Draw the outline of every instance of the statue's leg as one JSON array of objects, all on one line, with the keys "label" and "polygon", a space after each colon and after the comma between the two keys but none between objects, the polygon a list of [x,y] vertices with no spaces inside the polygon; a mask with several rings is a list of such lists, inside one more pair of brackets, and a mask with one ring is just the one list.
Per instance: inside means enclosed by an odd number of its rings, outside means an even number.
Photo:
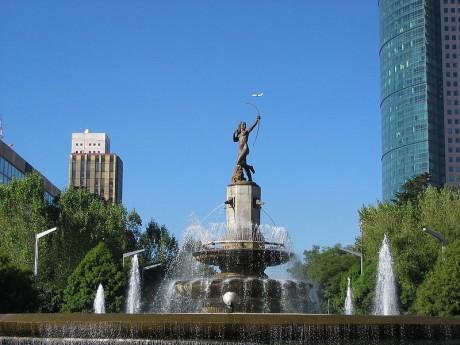
[{"label": "statue's leg", "polygon": [[243,166],[244,169],[248,178],[248,181],[252,181],[252,177],[251,173],[250,166],[248,166],[247,164]]}]

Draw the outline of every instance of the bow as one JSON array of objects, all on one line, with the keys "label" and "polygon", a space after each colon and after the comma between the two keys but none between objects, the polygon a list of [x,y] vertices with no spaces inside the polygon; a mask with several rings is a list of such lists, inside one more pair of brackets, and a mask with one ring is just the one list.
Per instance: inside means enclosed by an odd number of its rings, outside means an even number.
[{"label": "bow", "polygon": [[[257,130],[256,135],[254,140],[253,145],[254,146],[257,140],[259,132],[260,124],[260,118],[259,121],[257,125]],[[256,110],[257,112],[257,116],[260,117],[260,112],[257,106],[254,104],[250,102],[246,102],[246,104],[253,106]]]}]

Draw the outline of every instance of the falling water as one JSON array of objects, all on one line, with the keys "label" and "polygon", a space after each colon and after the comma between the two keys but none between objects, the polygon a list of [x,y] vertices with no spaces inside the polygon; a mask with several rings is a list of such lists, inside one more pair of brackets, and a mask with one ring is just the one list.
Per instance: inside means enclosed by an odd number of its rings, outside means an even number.
[{"label": "falling water", "polygon": [[134,255],[131,265],[129,285],[127,302],[126,311],[129,314],[134,314],[139,312],[140,306],[141,289],[140,282],[139,266],[138,261],[138,256]]},{"label": "falling water", "polygon": [[389,244],[386,234],[385,234],[379,254],[379,258],[378,267],[375,302],[375,315],[399,315],[396,289],[395,278],[393,270],[393,263],[390,251]]},{"label": "falling water", "polygon": [[351,285],[351,281],[350,277],[348,277],[348,281],[347,290],[344,307],[345,315],[353,315],[353,294]]},{"label": "falling water", "polygon": [[94,312],[97,314],[104,314],[105,312],[105,307],[104,290],[102,284],[99,284],[97,291],[96,296],[93,303]]}]

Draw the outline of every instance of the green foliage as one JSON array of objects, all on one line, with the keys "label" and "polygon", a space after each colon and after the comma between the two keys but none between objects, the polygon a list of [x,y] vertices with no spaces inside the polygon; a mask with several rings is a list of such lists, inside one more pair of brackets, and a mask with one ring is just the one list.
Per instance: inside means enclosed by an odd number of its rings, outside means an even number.
[{"label": "green foliage", "polygon": [[[399,200],[394,203],[380,203],[375,206],[363,207],[360,211],[363,238],[364,268],[363,276],[359,274],[359,264],[357,259],[340,252],[338,246],[321,250],[317,247],[305,252],[304,272],[319,285],[322,291],[322,308],[325,313],[328,299],[330,312],[341,313],[346,289],[347,277],[351,277],[353,286],[355,311],[361,314],[367,314],[373,311],[378,254],[384,235],[389,237],[402,313],[417,313],[443,316],[459,314],[460,296],[457,289],[460,284],[460,245],[452,242],[460,241],[460,191],[449,187],[435,188],[427,185],[427,176],[423,175],[408,182],[404,187],[403,194],[398,195]],[[440,260],[441,248],[438,241],[421,230],[425,225],[443,234],[452,244],[448,246],[445,263]],[[359,251],[360,241],[356,241],[355,251]],[[295,273],[299,274],[299,267],[295,267]]]},{"label": "green foliage", "polygon": [[431,176],[428,172],[424,172],[426,173],[421,174],[410,179],[404,183],[401,187],[402,191],[396,193],[396,197],[393,201],[399,205],[403,205],[408,203],[412,203],[413,205],[417,205],[419,197],[425,192],[428,187],[430,182]]},{"label": "green foliage", "polygon": [[16,268],[9,260],[6,256],[0,254],[0,313],[9,313],[32,312],[36,310],[38,303],[37,293],[33,285],[33,277],[31,271],[26,271]]},{"label": "green foliage", "polygon": [[[139,234],[137,244],[138,249],[147,249],[140,256],[140,265],[145,266],[159,263],[161,266],[144,272],[142,284],[142,295],[145,296],[142,307],[144,311],[148,311],[153,301],[154,295],[152,292],[158,289],[165,276],[168,269],[172,264],[178,253],[178,243],[175,238],[164,225],[160,225],[152,219],[147,225],[145,231]],[[133,224],[136,224],[136,219],[133,217]]]},{"label": "green foliage", "polygon": [[171,263],[178,253],[178,243],[174,236],[172,235],[164,225],[160,225],[153,220],[151,220],[148,224],[145,230],[139,237],[137,244],[138,247],[147,250],[143,253],[142,257],[147,264],[160,263],[165,270]]},{"label": "green foliage", "polygon": [[346,290],[346,285],[347,277],[353,272],[360,269],[360,265],[359,258],[346,253],[340,250],[340,246],[338,245],[333,247],[320,249],[317,245],[311,249],[304,252],[305,268],[305,272],[308,277],[320,287],[322,303],[321,307],[324,312],[337,313],[341,313],[343,309]]},{"label": "green foliage", "polygon": [[67,312],[93,312],[93,303],[99,283],[103,285],[105,293],[105,304],[107,312],[120,312],[122,308],[125,276],[121,268],[115,259],[108,246],[101,242],[96,247],[89,251],[77,267],[73,273],[69,276],[67,286],[64,291],[64,302],[62,307],[62,311]]},{"label": "green foliage", "polygon": [[434,269],[420,287],[417,293],[417,298],[415,304],[415,310],[420,314],[439,316],[460,316],[460,290],[459,286],[460,278],[460,240],[458,240],[447,246],[444,260],[439,259]]},{"label": "green foliage", "polygon": [[35,234],[46,229],[49,224],[48,219],[48,206],[44,197],[44,185],[43,180],[37,173],[33,173],[21,180],[13,180],[7,185],[0,184],[0,251],[4,253],[14,266],[30,270],[33,268],[33,251],[35,238]]},{"label": "green foliage", "polygon": [[419,195],[416,206],[413,202],[401,204],[394,204],[382,203],[375,206],[364,207],[360,212],[364,234],[364,246],[366,261],[376,264],[378,257],[378,251],[385,232],[388,235],[395,267],[395,272],[399,288],[402,312],[413,312],[415,308],[414,302],[419,288],[433,268],[440,255],[440,246],[436,239],[420,231],[425,225],[443,234],[452,241],[460,238],[460,215],[458,211],[460,207],[460,192],[456,190],[446,187],[440,189],[429,187],[426,191]]},{"label": "green foliage", "polygon": [[[121,258],[122,253],[134,249],[134,236],[128,229],[127,211],[120,205],[114,205],[97,196],[91,194],[84,189],[70,188],[62,193],[57,201],[58,217],[57,221],[58,231],[51,236],[47,236],[41,245],[42,253],[46,252],[41,261],[40,286],[43,287],[42,292],[44,302],[55,293],[62,295],[67,279],[88,251],[102,241],[107,244],[114,255]],[[53,311],[58,307],[59,299],[54,298],[54,302],[49,301],[48,311]],[[53,286],[47,286],[50,281]]]}]

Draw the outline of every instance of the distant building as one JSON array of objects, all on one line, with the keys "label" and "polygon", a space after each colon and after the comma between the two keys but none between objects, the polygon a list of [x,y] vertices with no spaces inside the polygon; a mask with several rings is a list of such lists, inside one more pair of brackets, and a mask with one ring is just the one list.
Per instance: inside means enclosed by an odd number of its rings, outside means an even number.
[{"label": "distant building", "polygon": [[45,197],[48,202],[52,202],[55,197],[59,195],[60,190],[35,169],[9,146],[0,140],[0,184],[8,184],[11,180],[16,178],[19,179],[24,178],[26,174],[33,172],[39,173],[43,177],[45,188]]},{"label": "distant building", "polygon": [[98,195],[102,197],[109,202],[118,204],[122,202],[123,170],[123,163],[119,156],[110,153],[110,140],[106,133],[91,133],[88,129],[81,133],[73,133],[70,158],[69,163],[69,185],[74,187],[85,188],[91,193]]}]

